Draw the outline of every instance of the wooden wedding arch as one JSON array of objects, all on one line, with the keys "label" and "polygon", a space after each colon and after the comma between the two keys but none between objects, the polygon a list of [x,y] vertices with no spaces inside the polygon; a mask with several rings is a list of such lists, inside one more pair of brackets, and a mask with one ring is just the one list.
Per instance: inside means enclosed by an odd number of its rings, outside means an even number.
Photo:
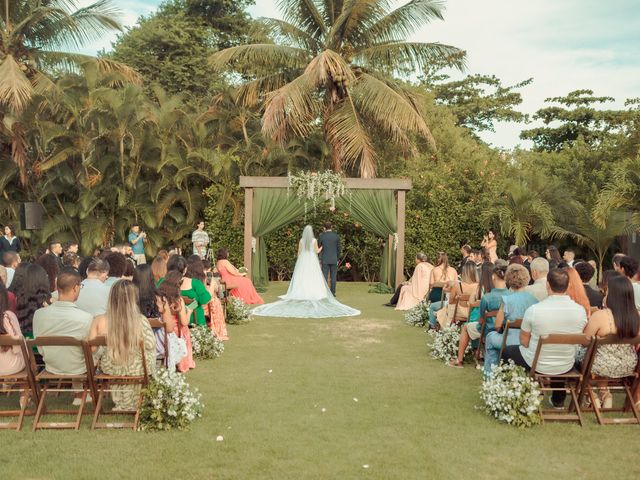
[{"label": "wooden wedding arch", "polygon": [[[345,178],[346,189],[363,190],[391,190],[395,192],[397,211],[397,236],[395,253],[396,257],[395,284],[399,285],[404,279],[405,229],[406,192],[412,189],[412,182],[408,179],[381,178],[377,179]],[[252,262],[253,202],[254,189],[288,188],[288,179],[284,177],[260,177],[240,176],[240,186],[244,188],[245,196],[244,235],[244,264],[247,268],[251,268]],[[395,235],[389,235],[388,241],[389,245],[393,245]]]}]

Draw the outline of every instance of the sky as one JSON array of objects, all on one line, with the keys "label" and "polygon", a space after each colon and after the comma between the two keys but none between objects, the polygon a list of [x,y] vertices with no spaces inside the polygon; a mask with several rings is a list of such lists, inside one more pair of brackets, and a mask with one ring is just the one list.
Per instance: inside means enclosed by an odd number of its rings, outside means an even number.
[{"label": "sky", "polygon": [[[467,74],[492,74],[501,79],[506,86],[533,77],[533,83],[520,90],[524,100],[519,110],[532,114],[543,105],[545,98],[561,96],[575,89],[592,89],[597,96],[610,96],[616,99],[614,106],[622,107],[625,99],[640,97],[640,21],[637,0],[612,0],[605,2],[598,0],[447,0],[443,21],[434,21],[412,36],[411,41],[438,42],[455,46],[467,51]],[[498,148],[511,149],[518,145],[526,147],[531,145],[518,138],[520,131],[528,126],[507,123],[497,125],[495,133],[488,132],[482,135],[483,139]],[[127,26],[134,25],[138,17],[153,12],[161,0],[112,0],[122,11],[121,21]],[[278,17],[277,0],[255,0],[256,4],[248,9],[253,17],[265,16]],[[104,48],[108,50],[116,35],[87,46],[86,52],[94,52]],[[407,0],[391,1],[396,5],[404,4]],[[80,0],[79,4],[90,4],[92,0]]]}]

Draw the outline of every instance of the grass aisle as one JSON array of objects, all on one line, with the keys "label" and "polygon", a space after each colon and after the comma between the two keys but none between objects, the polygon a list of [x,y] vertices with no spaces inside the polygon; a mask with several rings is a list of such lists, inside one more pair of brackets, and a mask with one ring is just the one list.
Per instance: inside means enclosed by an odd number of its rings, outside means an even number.
[{"label": "grass aisle", "polygon": [[[427,356],[423,330],[404,326],[402,314],[381,306],[388,297],[366,293],[366,284],[338,284],[338,299],[364,312],[360,317],[320,320],[255,318],[250,324],[229,327],[230,338],[222,358],[200,363],[188,380],[200,389],[206,405],[205,415],[187,432],[154,433],[112,432],[37,432],[0,432],[2,478],[170,478],[258,478],[263,479],[340,478],[413,479],[436,478],[549,478],[562,472],[564,478],[638,478],[639,426],[598,427],[588,415],[586,426],[551,424],[524,431],[501,425],[473,408],[478,402],[479,373],[472,368],[451,369]],[[286,283],[273,283],[265,297],[269,302],[286,290]],[[217,435],[224,435],[224,441],[216,442]]]}]

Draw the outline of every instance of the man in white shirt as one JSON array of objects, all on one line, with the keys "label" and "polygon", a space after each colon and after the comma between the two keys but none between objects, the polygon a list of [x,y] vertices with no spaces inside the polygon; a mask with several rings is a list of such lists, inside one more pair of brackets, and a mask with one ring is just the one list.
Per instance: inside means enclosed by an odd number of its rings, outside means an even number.
[{"label": "man in white shirt", "polygon": [[96,258],[90,262],[87,268],[87,278],[82,281],[80,293],[76,303],[77,307],[84,311],[89,313],[94,317],[105,313],[106,311],[110,288],[104,283],[109,274],[109,264],[104,260]]},{"label": "man in white shirt", "polygon": [[563,254],[563,260],[569,265],[567,266],[573,267],[573,266],[575,259],[575,252],[571,249],[566,249]]},{"label": "man in white shirt", "polygon": [[20,257],[18,253],[11,251],[9,252],[4,252],[2,256],[2,262],[6,269],[7,273],[7,281],[5,286],[8,288],[11,284],[15,273],[15,270],[20,262]]},{"label": "man in white shirt", "polygon": [[639,266],[639,262],[634,258],[629,256],[625,256],[620,259],[620,269],[621,273],[625,276],[631,281],[633,288],[636,308],[640,310],[640,283],[636,282],[636,277],[638,273]]},{"label": "man in white shirt", "polygon": [[548,260],[542,257],[538,257],[533,259],[530,264],[531,276],[534,281],[534,283],[526,287],[525,290],[534,296],[538,301],[542,301],[548,297],[547,286],[547,276],[549,272],[549,264]]},{"label": "man in white shirt", "polygon": [[[503,355],[504,360],[512,360],[526,369],[530,369],[534,359],[540,336],[554,334],[581,334],[587,322],[587,315],[585,309],[570,298],[566,293],[569,282],[568,273],[560,269],[555,269],[547,275],[548,298],[530,307],[526,311],[522,322],[519,346],[507,346]],[[566,373],[572,369],[575,363],[576,345],[547,345],[540,353],[536,370],[540,373],[553,375]],[[562,391],[554,391],[551,398],[553,406],[562,406],[566,393]]]}]

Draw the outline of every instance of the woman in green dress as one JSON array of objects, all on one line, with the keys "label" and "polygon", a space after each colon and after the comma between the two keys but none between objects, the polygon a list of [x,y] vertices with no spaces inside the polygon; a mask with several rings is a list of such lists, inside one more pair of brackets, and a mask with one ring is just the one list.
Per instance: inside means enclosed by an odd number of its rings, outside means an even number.
[{"label": "woman in green dress", "polygon": [[174,255],[169,258],[167,265],[167,271],[177,271],[182,275],[182,279],[180,287],[181,293],[184,299],[188,309],[191,313],[190,318],[190,323],[197,325],[206,325],[206,321],[203,306],[207,305],[211,299],[211,296],[205,285],[197,279],[186,277],[185,274],[187,270],[187,260],[183,257],[178,255]]}]

